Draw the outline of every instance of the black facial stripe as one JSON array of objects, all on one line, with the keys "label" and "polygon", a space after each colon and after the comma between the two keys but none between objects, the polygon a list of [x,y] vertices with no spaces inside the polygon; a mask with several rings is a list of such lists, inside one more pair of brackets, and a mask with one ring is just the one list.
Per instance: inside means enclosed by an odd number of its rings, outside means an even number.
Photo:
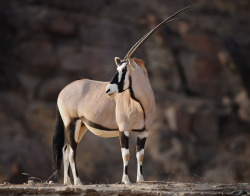
[{"label": "black facial stripe", "polygon": [[122,75],[121,80],[118,85],[118,88],[119,92],[123,92],[124,84],[125,77],[127,72],[127,67],[125,67],[122,71]]},{"label": "black facial stripe", "polygon": [[121,148],[129,149],[127,148],[129,148],[129,137],[128,137],[123,133],[125,132],[119,132],[120,138],[120,142]]},{"label": "black facial stripe", "polygon": [[113,77],[110,83],[111,84],[118,84],[118,74],[119,76],[118,70]]},{"label": "black facial stripe", "polygon": [[113,77],[110,83],[111,84],[117,84],[118,86],[118,91],[119,93],[125,91],[123,90],[124,84],[124,82],[127,71],[127,67],[125,67],[122,71],[121,81],[119,83],[119,72],[117,71]]}]

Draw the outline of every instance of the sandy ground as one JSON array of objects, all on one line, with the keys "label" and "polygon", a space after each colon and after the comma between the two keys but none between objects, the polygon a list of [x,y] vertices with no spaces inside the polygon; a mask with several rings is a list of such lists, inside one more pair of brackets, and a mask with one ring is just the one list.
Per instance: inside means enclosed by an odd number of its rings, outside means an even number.
[{"label": "sandy ground", "polygon": [[14,185],[6,183],[0,185],[0,195],[175,195],[186,195],[184,196],[193,195],[250,195],[250,183],[232,184],[223,184],[201,183],[188,183],[166,182],[160,182],[156,181],[154,182],[146,182],[139,184],[124,185],[122,184],[96,184],[92,185],[70,186],[64,186],[59,184],[51,183],[52,184],[44,183],[33,183],[18,185]]}]

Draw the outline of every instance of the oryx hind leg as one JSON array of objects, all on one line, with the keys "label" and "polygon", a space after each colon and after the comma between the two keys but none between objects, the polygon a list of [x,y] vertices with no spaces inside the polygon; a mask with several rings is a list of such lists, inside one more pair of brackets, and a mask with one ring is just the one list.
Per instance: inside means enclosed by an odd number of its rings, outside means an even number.
[{"label": "oryx hind leg", "polygon": [[142,172],[142,167],[144,155],[144,149],[146,140],[148,133],[147,131],[143,131],[145,132],[138,133],[137,138],[136,152],[137,164],[137,183],[143,182],[144,180]]},{"label": "oryx hind leg", "polygon": [[69,151],[69,161],[73,177],[74,181],[74,185],[80,185],[82,184],[78,175],[76,164],[76,154],[77,146],[82,137],[86,131],[86,129],[83,125],[81,121],[82,120],[72,120],[69,125],[69,126],[66,127],[66,131],[68,139],[69,145],[68,147]]},{"label": "oryx hind leg", "polygon": [[63,157],[64,165],[63,163],[64,169],[64,185],[71,185],[71,183],[69,171],[70,170],[69,165],[69,151],[68,144],[67,144],[63,147],[62,152],[63,150]]}]

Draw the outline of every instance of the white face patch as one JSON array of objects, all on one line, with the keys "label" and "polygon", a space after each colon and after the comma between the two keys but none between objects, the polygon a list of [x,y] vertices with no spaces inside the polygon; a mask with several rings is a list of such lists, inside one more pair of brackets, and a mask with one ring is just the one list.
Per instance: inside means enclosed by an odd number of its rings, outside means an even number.
[{"label": "white face patch", "polygon": [[[127,66],[127,62],[124,62],[123,64],[117,67],[118,75],[118,82],[119,82],[121,81],[123,72],[122,72],[125,67]],[[127,70],[124,81],[123,80],[124,85],[123,86],[123,90],[127,90],[125,89],[129,88],[129,69],[127,69]]]},{"label": "white face patch", "polygon": [[[124,62],[124,63],[117,67],[118,75],[118,82],[120,82],[122,77],[122,70],[126,67],[127,63],[128,62]],[[126,75],[127,75],[127,74],[126,73]]]},{"label": "white face patch", "polygon": [[114,95],[117,91],[118,93],[118,85],[116,84],[108,84],[106,88],[106,93],[110,96]]}]

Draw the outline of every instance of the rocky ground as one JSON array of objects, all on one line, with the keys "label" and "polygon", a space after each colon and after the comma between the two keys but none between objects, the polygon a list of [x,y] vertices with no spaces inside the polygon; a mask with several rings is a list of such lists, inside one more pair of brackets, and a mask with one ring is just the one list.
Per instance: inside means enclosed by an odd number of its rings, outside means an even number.
[{"label": "rocky ground", "polygon": [[15,185],[11,185],[7,183],[0,185],[0,195],[64,195],[168,195],[175,196],[180,195],[184,196],[194,195],[198,196],[199,195],[205,196],[206,195],[247,195],[250,191],[250,184],[245,183],[237,184],[224,184],[202,183],[187,183],[165,182],[154,181],[152,182],[147,182],[139,184],[126,185],[116,184],[99,184],[76,186],[64,186],[57,184],[50,183],[52,184],[41,183],[30,185],[31,184]]}]

